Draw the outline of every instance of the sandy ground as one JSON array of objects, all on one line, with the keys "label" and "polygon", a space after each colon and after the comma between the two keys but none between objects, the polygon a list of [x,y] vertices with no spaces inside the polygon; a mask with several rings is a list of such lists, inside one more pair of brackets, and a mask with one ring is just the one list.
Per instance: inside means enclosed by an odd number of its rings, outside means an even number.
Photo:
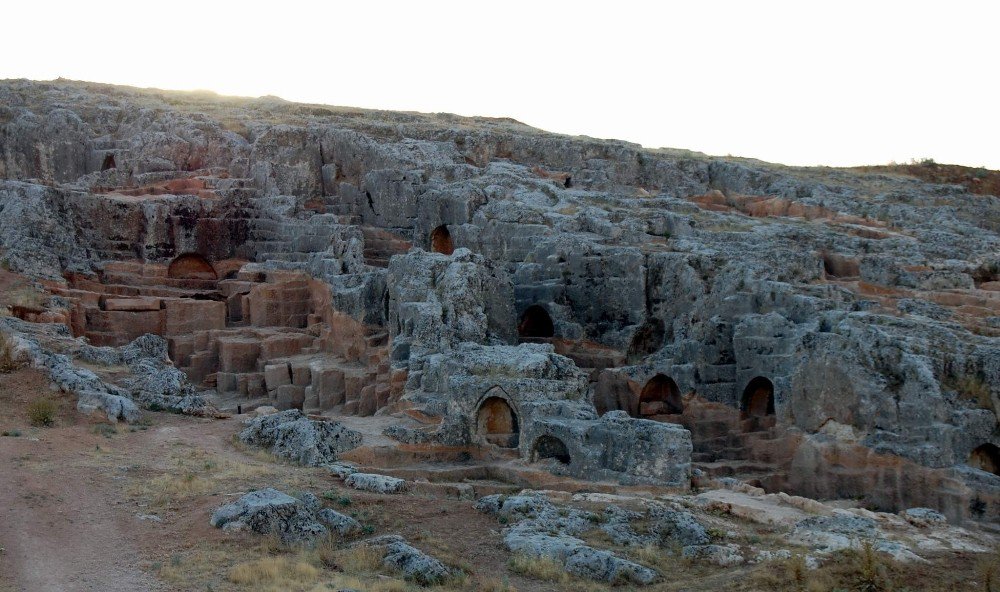
[{"label": "sandy ground", "polygon": [[[106,421],[77,414],[71,397],[50,392],[45,378],[35,370],[23,370],[0,377],[0,407],[7,411],[0,419],[0,431],[18,431],[21,435],[0,437],[0,592],[187,590],[189,581],[164,581],[155,572],[160,565],[192,562],[205,555],[207,547],[245,544],[207,524],[211,511],[251,488],[268,486],[305,489],[351,498],[350,510],[373,528],[375,534],[398,533],[446,555],[452,553],[485,574],[504,571],[508,555],[501,547],[496,520],[474,510],[469,500],[435,499],[426,495],[384,496],[348,490],[323,470],[276,464],[234,444],[231,437],[239,428],[238,419],[206,420],[161,413],[149,414],[151,425],[139,430],[120,425],[110,437],[99,433]],[[202,462],[217,474],[227,471],[234,476],[160,503],[150,500],[157,486],[156,476],[199,470]],[[25,409],[29,401],[41,397],[54,398],[59,408],[54,428],[30,427]],[[213,572],[225,590],[227,565],[224,558]],[[529,582],[518,589],[547,589]]]},{"label": "sandy ground", "polygon": [[134,512],[121,498],[121,478],[111,470],[94,469],[92,459],[105,438],[91,432],[91,422],[77,414],[68,400],[61,400],[56,428],[30,429],[21,404],[34,396],[48,396],[47,381],[34,372],[22,372],[0,377],[0,397],[9,413],[0,424],[3,430],[22,430],[21,437],[0,437],[0,547],[0,579],[9,589],[41,592],[161,590],[159,582],[140,569],[141,553],[138,541],[145,533]]}]

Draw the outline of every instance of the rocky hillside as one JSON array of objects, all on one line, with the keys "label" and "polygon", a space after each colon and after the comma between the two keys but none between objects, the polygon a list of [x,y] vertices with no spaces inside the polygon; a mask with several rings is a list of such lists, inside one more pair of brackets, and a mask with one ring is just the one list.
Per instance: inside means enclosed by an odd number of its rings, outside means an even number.
[{"label": "rocky hillside", "polygon": [[[265,397],[307,410],[348,414],[405,413],[438,429],[394,432],[402,441],[473,445],[478,434],[525,458],[566,456],[567,473],[579,478],[677,481],[690,471],[681,454],[689,445],[696,478],[739,477],[766,488],[825,498],[862,498],[873,508],[935,507],[953,519],[997,520],[1000,513],[1000,199],[947,176],[948,185],[881,171],[799,168],[543,132],[511,120],[391,112],[137,89],[67,81],[13,81],[0,82],[0,248],[7,269],[42,280],[56,298],[17,317],[66,323],[75,334],[119,346],[148,331],[166,336],[173,361],[203,389]],[[586,432],[614,444],[620,432],[639,440],[659,433],[663,454],[679,463],[659,472],[635,461],[590,457],[592,448],[569,441]],[[481,427],[483,389],[514,406],[514,419],[502,428]],[[672,440],[680,429],[620,427],[608,412],[687,427],[692,444]]]}]

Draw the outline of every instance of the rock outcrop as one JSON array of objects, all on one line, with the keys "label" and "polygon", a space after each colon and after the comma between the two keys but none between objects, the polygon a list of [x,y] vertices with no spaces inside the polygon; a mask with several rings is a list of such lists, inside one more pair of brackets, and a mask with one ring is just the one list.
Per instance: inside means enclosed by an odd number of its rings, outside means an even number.
[{"label": "rock outcrop", "polygon": [[[163,337],[171,360],[192,384],[224,398],[330,414],[405,414],[425,426],[394,425],[386,432],[408,444],[474,447],[571,477],[684,488],[695,471],[707,481],[737,477],[755,486],[815,497],[853,497],[892,511],[927,506],[954,520],[996,520],[1000,511],[1000,198],[914,178],[851,170],[798,168],[542,132],[509,120],[329,109],[264,99],[226,100],[57,80],[0,82],[0,260],[11,270],[40,280],[53,299],[10,311],[25,321],[60,324],[97,346],[120,347],[148,333]],[[176,376],[160,370],[161,383],[134,382],[128,391],[177,393]]]},{"label": "rock outcrop", "polygon": [[293,409],[287,411],[253,418],[249,420],[239,435],[239,439],[245,444],[266,449],[278,457],[308,466],[318,466],[335,462],[338,454],[358,447],[362,439],[359,433],[349,429],[337,422],[317,420],[306,417],[298,410]]},{"label": "rock outcrop", "polygon": [[355,534],[362,529],[354,519],[329,509],[322,509],[318,500],[311,494],[303,494],[296,498],[271,488],[249,492],[232,503],[221,506],[211,516],[210,525],[229,531],[248,531],[263,535],[276,535],[285,544],[312,544],[325,537],[332,531],[343,537]]},{"label": "rock outcrop", "polygon": [[[14,341],[13,355],[45,371],[54,385],[64,392],[76,394],[80,412],[105,414],[110,421],[136,422],[140,419],[140,407],[201,416],[213,416],[219,412],[197,394],[184,375],[171,365],[166,355],[166,342],[156,335],[145,335],[120,348],[95,347],[72,338],[64,325],[49,323],[42,324],[28,323],[8,316],[0,320],[0,329]],[[117,379],[105,378],[73,361],[86,362],[97,368],[105,367]],[[121,377],[110,371],[124,366],[128,371],[127,376]]]},{"label": "rock outcrop", "polygon": [[542,495],[523,494],[511,497],[489,496],[478,501],[476,507],[483,511],[492,513],[514,524],[504,529],[504,543],[510,551],[532,557],[543,557],[559,562],[570,573],[581,577],[614,583],[649,584],[658,579],[659,574],[652,569],[620,557],[607,551],[591,547],[578,537],[592,528],[600,519],[594,514],[574,509],[558,508]]}]

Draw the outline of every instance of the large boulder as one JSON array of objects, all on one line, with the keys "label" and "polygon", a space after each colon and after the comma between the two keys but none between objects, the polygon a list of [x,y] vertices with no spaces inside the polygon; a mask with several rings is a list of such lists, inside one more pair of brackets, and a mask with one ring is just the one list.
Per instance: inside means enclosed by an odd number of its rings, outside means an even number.
[{"label": "large boulder", "polygon": [[210,525],[227,530],[245,530],[264,535],[276,534],[285,543],[310,543],[327,534],[328,530],[319,520],[311,503],[270,488],[249,492],[234,502],[218,508],[213,514],[210,520]]},{"label": "large boulder", "polygon": [[358,447],[361,443],[361,434],[344,426],[338,422],[315,420],[306,417],[299,410],[293,409],[282,412],[250,419],[239,435],[241,441],[249,445],[268,449],[276,456],[309,466],[319,466],[336,461],[338,454]]},{"label": "large boulder", "polygon": [[121,421],[132,423],[138,421],[141,417],[141,412],[133,401],[125,397],[104,392],[88,391],[78,392],[77,410],[85,414],[104,413],[111,422]]}]

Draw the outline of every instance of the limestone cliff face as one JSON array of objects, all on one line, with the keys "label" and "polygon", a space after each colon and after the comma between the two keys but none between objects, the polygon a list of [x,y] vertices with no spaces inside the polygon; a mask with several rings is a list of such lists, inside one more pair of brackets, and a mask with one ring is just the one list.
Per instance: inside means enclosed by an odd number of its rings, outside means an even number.
[{"label": "limestone cliff face", "polygon": [[[190,251],[214,261],[235,258],[257,261],[262,269],[303,271],[331,285],[333,308],[367,325],[386,327],[394,339],[393,364],[400,369],[410,361],[402,346],[422,348],[422,356],[468,341],[497,345],[521,339],[547,341],[591,374],[589,393],[599,410],[659,410],[638,391],[658,374],[668,378],[677,394],[751,413],[756,393],[771,390],[760,412],[811,437],[844,425],[856,445],[933,468],[963,465],[985,445],[1000,446],[1000,234],[1000,197],[968,193],[961,185],[930,185],[913,178],[822,168],[790,168],[744,159],[718,158],[677,150],[648,150],[629,143],[552,135],[509,120],[383,112],[140,90],[83,83],[6,81],[0,85],[0,240],[5,263],[15,270],[55,278],[69,271],[99,270],[110,259],[165,261]],[[407,253],[412,248],[440,251],[440,256]],[[980,470],[974,481],[998,487]]]}]

